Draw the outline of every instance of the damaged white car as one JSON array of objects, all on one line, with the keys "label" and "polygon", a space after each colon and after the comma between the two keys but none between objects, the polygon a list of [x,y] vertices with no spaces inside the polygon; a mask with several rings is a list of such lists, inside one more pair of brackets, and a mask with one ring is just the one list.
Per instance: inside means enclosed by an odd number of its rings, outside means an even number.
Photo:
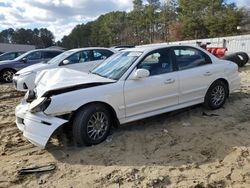
[{"label": "damaged white car", "polygon": [[204,50],[196,47],[188,46],[178,46],[160,45],[158,46],[137,47],[119,52],[105,61],[90,73],[84,73],[68,69],[57,69],[41,72],[36,79],[36,88],[32,91],[28,92],[20,105],[16,107],[16,121],[18,128],[22,131],[24,136],[33,143],[41,147],[45,147],[49,139],[56,129],[63,126],[72,126],[73,134],[75,141],[80,145],[95,145],[105,140],[109,133],[110,127],[116,124],[122,124],[155,115],[201,103],[211,109],[219,109],[225,102],[230,93],[239,88],[240,84],[240,79],[237,65],[229,61],[221,60]]}]

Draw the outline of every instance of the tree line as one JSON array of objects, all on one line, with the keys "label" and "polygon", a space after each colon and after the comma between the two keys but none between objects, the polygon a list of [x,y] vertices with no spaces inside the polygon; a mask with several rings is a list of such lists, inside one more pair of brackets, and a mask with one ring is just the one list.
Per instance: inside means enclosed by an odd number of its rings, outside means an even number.
[{"label": "tree line", "polygon": [[[239,9],[235,4],[229,3],[225,0],[167,0],[163,1],[157,0],[147,0],[146,3],[142,0],[133,0],[133,9],[129,12],[120,11],[112,12],[102,15],[96,20],[83,24],[76,25],[69,35],[65,36],[59,41],[55,42],[53,34],[46,29],[36,29],[32,30],[19,29],[15,31],[12,29],[7,30],[8,36],[4,35],[3,39],[13,43],[33,44],[39,47],[46,47],[55,44],[69,49],[73,48],[93,46],[110,46],[122,44],[131,44],[135,45],[159,42],[175,41],[179,40],[226,36],[239,34],[239,27],[250,21],[246,19],[246,13],[243,9]],[[7,31],[5,30],[0,33],[0,43],[2,40],[2,33]]]},{"label": "tree line", "polygon": [[26,29],[22,28],[14,30],[15,29],[10,28],[8,29],[6,29],[0,32],[0,43],[6,43],[21,44],[25,44],[34,45],[38,48],[44,48],[52,46],[55,44],[54,37],[53,33],[52,32],[45,28],[38,29],[36,28],[32,30],[30,29]]},{"label": "tree line", "polygon": [[235,4],[229,3],[225,0],[166,0],[163,2],[159,0],[148,0],[145,4],[143,0],[133,0],[133,10],[129,12],[123,12],[119,11],[115,12],[111,12],[100,16],[97,20],[83,24],[77,25],[68,36],[64,36],[57,44],[69,48],[90,46],[109,46],[123,44],[135,44],[133,45],[161,42],[174,41],[212,37],[226,36],[239,34],[239,26],[246,24],[246,13],[243,9],[239,9]]}]

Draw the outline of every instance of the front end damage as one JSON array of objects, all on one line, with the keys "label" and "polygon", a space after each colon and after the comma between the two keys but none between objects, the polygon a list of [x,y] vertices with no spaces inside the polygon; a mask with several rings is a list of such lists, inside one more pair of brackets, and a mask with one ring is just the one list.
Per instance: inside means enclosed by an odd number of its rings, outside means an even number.
[{"label": "front end damage", "polygon": [[17,126],[23,133],[24,137],[28,139],[33,144],[42,148],[45,148],[46,145],[51,136],[57,128],[68,122],[68,120],[52,116],[47,115],[42,112],[30,112],[30,107],[31,103],[28,103],[26,98],[16,107],[15,115],[16,113],[16,122]]},{"label": "front end damage", "polygon": [[74,111],[84,104],[84,102],[80,103],[77,98],[82,95],[76,94],[71,97],[62,97],[62,94],[70,93],[79,90],[95,87],[116,82],[110,79],[101,77],[97,75],[84,73],[77,71],[66,69],[61,68],[59,69],[55,69],[49,70],[42,72],[37,76],[36,81],[36,87],[32,90],[28,91],[25,96],[20,105],[16,106],[16,123],[18,128],[22,131],[24,136],[31,142],[38,146],[44,148],[52,134],[61,126],[67,123],[71,120],[71,116]]}]

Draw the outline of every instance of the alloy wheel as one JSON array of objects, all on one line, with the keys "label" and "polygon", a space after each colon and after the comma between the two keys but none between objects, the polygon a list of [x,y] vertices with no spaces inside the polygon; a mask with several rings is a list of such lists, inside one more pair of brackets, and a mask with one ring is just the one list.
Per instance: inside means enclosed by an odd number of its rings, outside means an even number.
[{"label": "alloy wheel", "polygon": [[4,81],[7,82],[11,82],[13,78],[14,74],[15,73],[11,70],[8,70],[4,71],[2,76]]},{"label": "alloy wheel", "polygon": [[87,133],[89,137],[93,140],[98,140],[102,138],[104,136],[108,129],[108,119],[107,115],[103,112],[95,112],[90,118],[87,124]]},{"label": "alloy wheel", "polygon": [[211,95],[211,101],[214,106],[220,106],[223,102],[225,98],[225,90],[223,86],[219,85],[218,85],[212,90]]}]

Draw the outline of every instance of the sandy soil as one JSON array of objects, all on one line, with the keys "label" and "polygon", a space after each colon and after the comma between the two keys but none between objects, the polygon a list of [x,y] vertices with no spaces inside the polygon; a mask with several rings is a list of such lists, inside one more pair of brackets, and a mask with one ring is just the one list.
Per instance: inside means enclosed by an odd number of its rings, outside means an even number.
[{"label": "sandy soil", "polygon": [[[140,121],[112,130],[112,135],[102,144],[91,147],[76,147],[64,137],[56,138],[51,140],[46,150],[41,150],[26,141],[15,125],[14,109],[22,97],[22,93],[15,92],[11,85],[0,85],[0,187],[75,187],[182,187],[191,187],[198,188],[207,187],[211,188],[238,187],[250,187],[250,66],[241,69],[242,84],[241,90],[231,95],[224,108],[214,111],[207,110],[200,105],[179,111],[161,115]],[[56,163],[57,169],[51,172],[21,176],[17,175],[17,170],[23,167],[48,164],[49,163]]]}]

